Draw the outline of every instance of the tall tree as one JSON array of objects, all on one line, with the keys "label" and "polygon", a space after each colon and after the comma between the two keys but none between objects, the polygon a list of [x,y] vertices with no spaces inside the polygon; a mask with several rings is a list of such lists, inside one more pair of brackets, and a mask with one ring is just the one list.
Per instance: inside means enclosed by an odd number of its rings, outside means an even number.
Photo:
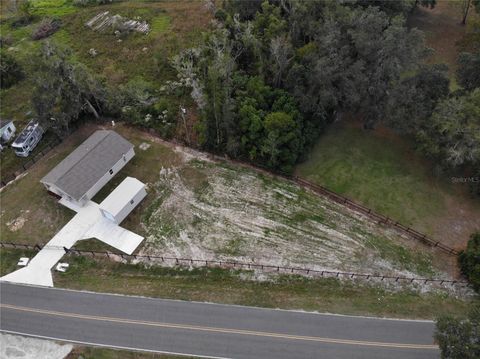
[{"label": "tall tree", "polygon": [[462,22],[461,22],[464,26],[466,23],[467,19],[471,5],[471,0],[462,0],[461,7],[462,5]]},{"label": "tall tree", "polygon": [[449,98],[439,103],[429,121],[427,126],[418,131],[417,136],[422,148],[426,153],[438,158],[446,166],[453,168],[463,166],[473,166],[474,168],[480,164],[480,89],[477,89],[470,93],[462,96]]},{"label": "tall tree", "polygon": [[458,62],[457,78],[461,86],[463,86],[465,90],[470,91],[476,88],[480,88],[480,48],[476,53],[472,53],[464,52],[459,55]]},{"label": "tall tree", "polygon": [[78,118],[81,113],[88,112],[98,119],[101,108],[101,104],[105,99],[105,91],[103,85],[83,65],[70,60],[69,51],[58,47],[49,42],[44,42],[35,64],[35,86],[32,96],[32,101],[36,114],[46,127],[50,127],[60,134],[67,132],[70,124]]},{"label": "tall tree", "polygon": [[449,86],[448,67],[445,65],[434,64],[436,65],[422,66],[417,73],[412,76],[404,78],[393,89],[389,95],[385,122],[391,127],[403,133],[415,134],[426,126],[438,102],[446,98],[449,94]]}]

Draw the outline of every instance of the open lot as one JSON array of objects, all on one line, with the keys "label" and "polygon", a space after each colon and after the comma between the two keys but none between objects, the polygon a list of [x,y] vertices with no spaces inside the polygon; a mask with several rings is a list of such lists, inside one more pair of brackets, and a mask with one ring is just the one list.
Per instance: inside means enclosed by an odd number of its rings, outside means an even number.
[{"label": "open lot", "polygon": [[453,183],[449,174],[434,174],[434,164],[425,160],[413,150],[413,144],[388,130],[381,128],[371,131],[362,130],[360,122],[343,122],[333,124],[313,149],[306,161],[297,167],[297,175],[342,194],[402,223],[424,233],[445,244],[458,249],[463,249],[471,233],[480,229],[480,201],[471,198],[468,189],[468,183]]},{"label": "open lot", "polygon": [[[117,125],[115,129],[136,145],[136,156],[93,200],[99,202],[128,175],[147,183],[148,196],[121,226],[147,237],[140,249],[140,254],[188,257],[203,259],[227,259],[287,266],[304,266],[314,269],[329,269],[371,273],[394,274],[406,276],[434,276],[447,277],[454,274],[454,258],[402,236],[390,229],[377,225],[366,218],[290,182],[225,162],[213,162],[205,154],[168,143],[134,128]],[[8,242],[33,243],[45,243],[74,215],[50,197],[39,182],[40,178],[98,127],[89,124],[79,130],[45,157],[24,176],[2,190],[0,197],[2,204],[1,221],[2,240]]]}]

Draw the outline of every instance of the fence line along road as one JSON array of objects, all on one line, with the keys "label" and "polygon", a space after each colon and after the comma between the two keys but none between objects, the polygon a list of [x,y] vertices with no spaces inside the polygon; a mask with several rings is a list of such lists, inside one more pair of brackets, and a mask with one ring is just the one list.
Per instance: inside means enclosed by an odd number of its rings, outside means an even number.
[{"label": "fence line along road", "polygon": [[441,285],[447,284],[452,286],[467,287],[469,282],[458,280],[452,280],[437,278],[406,277],[377,274],[370,274],[351,272],[347,272],[332,270],[319,270],[303,267],[290,267],[257,263],[250,263],[226,260],[210,260],[164,256],[127,254],[104,251],[69,249],[65,247],[37,244],[33,245],[20,243],[4,242],[0,242],[0,248],[9,248],[40,251],[41,250],[56,250],[63,249],[66,254],[99,258],[120,257],[125,260],[137,260],[161,262],[166,265],[170,265],[194,267],[214,267],[232,269],[239,269],[256,270],[266,272],[275,272],[284,274],[310,275],[315,277],[334,278],[341,278],[375,280],[405,283],[419,283],[424,284],[433,283]]}]

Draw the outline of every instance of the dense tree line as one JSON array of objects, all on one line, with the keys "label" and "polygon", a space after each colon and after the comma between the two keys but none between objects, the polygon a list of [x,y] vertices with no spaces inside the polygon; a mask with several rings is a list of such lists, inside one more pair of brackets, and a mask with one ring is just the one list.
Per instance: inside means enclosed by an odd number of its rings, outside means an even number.
[{"label": "dense tree line", "polygon": [[[480,175],[480,99],[480,49],[471,38],[458,59],[457,79],[461,89],[451,93],[447,67],[443,65],[424,65],[424,59],[430,52],[420,31],[406,28],[405,18],[417,6],[435,6],[435,1],[404,0],[395,2],[371,0],[339,2],[289,0],[249,1],[225,0],[219,8],[214,9],[215,23],[197,47],[185,50],[171,60],[178,74],[178,81],[168,82],[166,87],[177,96],[183,96],[187,90],[201,112],[196,128],[200,145],[209,150],[248,160],[278,170],[289,172],[318,138],[321,131],[344,112],[354,113],[363,119],[365,128],[373,128],[380,122],[413,138],[421,150],[446,169],[471,173],[473,177]],[[66,131],[69,123],[87,113],[97,116],[104,114],[122,118],[132,123],[157,129],[165,136],[173,136],[180,109],[144,80],[136,79],[116,88],[110,88],[69,55],[68,51],[45,42],[35,63],[36,85],[32,95],[32,102],[39,118],[58,131]],[[8,75],[2,70],[2,79]]]},{"label": "dense tree line", "polygon": [[[373,128],[387,113],[390,95],[397,87],[404,73],[418,70],[420,61],[428,54],[421,31],[406,29],[404,15],[416,4],[410,1],[390,2],[366,1],[340,3],[320,1],[283,1],[226,1],[223,7],[216,10],[216,28],[207,34],[202,44],[177,56],[173,62],[180,77],[192,90],[192,95],[202,112],[200,131],[202,143],[208,149],[255,161],[273,168],[290,171],[308,147],[317,139],[320,132],[342,111],[353,111],[362,115],[366,127]],[[278,107],[279,98],[288,105],[288,109]]]},{"label": "dense tree line", "polygon": [[[419,30],[406,28],[405,18],[418,6],[435,7],[435,1],[388,1],[362,0],[340,3],[335,2],[282,0],[276,1],[243,1],[227,0],[215,12],[216,26],[198,47],[186,51],[175,58],[174,64],[181,79],[189,86],[202,114],[199,130],[203,146],[210,150],[227,153],[231,156],[245,158],[284,171],[290,171],[324,128],[343,112],[355,113],[363,119],[365,128],[373,128],[380,122],[413,138],[422,152],[431,157],[445,170],[473,173],[480,167],[479,140],[478,90],[480,79],[480,52],[464,52],[459,56],[457,78],[462,89],[451,94],[447,65],[424,65],[424,60],[432,51],[425,46],[423,34]],[[280,140],[270,132],[266,125],[271,112],[278,112],[274,107],[275,100],[263,101],[258,91],[252,98],[251,87],[253,83],[260,84],[276,95],[289,99],[289,113],[293,122],[284,121],[284,139]],[[470,40],[470,48],[476,48]]]}]

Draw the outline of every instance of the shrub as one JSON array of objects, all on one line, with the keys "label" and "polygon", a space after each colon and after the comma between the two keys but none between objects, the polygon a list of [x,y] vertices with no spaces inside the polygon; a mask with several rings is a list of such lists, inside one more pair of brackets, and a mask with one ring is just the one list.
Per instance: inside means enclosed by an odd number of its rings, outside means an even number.
[{"label": "shrub", "polygon": [[[74,0],[73,3],[76,6],[83,7],[90,6],[94,6],[108,4],[112,3],[115,1],[113,0]],[[121,0],[117,0],[114,2],[117,2]]]},{"label": "shrub", "polygon": [[33,11],[33,7],[31,1],[27,0],[22,0],[18,6],[18,14],[16,18],[11,24],[11,26],[15,28],[25,26],[31,23],[34,19],[35,18],[32,12]]},{"label": "shrub", "polygon": [[35,29],[32,34],[32,39],[35,40],[39,40],[48,37],[54,33],[59,29],[61,25],[61,21],[59,19],[45,18],[41,21],[41,22]]},{"label": "shrub", "polygon": [[21,67],[15,59],[15,58],[8,54],[2,51],[0,54],[0,88],[8,88],[20,81],[23,77],[23,72]]},{"label": "shrub", "polygon": [[472,234],[470,239],[465,250],[460,253],[458,258],[460,267],[463,274],[465,275],[475,291],[480,292],[480,232],[475,232],[477,233]]},{"label": "shrub", "polygon": [[477,302],[472,308],[467,318],[457,318],[449,316],[443,316],[438,319],[436,323],[435,338],[439,344],[442,359],[476,359],[480,357],[480,339],[479,335],[480,327],[480,307]]}]

